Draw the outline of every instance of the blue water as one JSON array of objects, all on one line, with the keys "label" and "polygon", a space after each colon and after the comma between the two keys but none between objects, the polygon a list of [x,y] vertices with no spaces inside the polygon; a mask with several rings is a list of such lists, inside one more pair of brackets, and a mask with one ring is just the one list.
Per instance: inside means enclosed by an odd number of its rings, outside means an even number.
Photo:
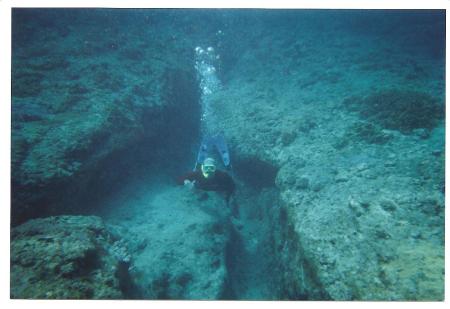
[{"label": "blue water", "polygon": [[[132,261],[129,270],[133,292],[123,290],[123,298],[167,299],[234,299],[439,300],[443,294],[443,250],[445,97],[445,10],[353,10],[97,9],[12,9],[12,222],[14,227],[31,219],[56,215],[98,215],[128,244]],[[175,185],[176,178],[193,169],[202,137],[223,132],[230,148],[233,176],[238,188],[236,195],[237,211],[227,207],[218,194],[186,191]],[[430,266],[420,280],[400,267],[402,263],[419,265],[415,258]],[[374,267],[368,257],[382,247],[399,249]],[[422,234],[414,238],[418,250],[403,261],[409,251],[410,229]],[[351,270],[367,267],[367,277],[350,274]],[[379,227],[393,226],[389,238]],[[345,255],[355,249],[354,260]],[[220,154],[214,153],[221,170]],[[396,205],[398,212],[386,211]],[[18,298],[30,296],[13,294]]]}]

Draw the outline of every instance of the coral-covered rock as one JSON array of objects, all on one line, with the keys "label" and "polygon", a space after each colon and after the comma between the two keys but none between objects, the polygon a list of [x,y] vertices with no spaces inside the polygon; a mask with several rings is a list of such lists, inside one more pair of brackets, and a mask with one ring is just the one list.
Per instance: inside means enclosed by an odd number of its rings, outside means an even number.
[{"label": "coral-covered rock", "polygon": [[[224,133],[231,150],[234,171],[244,185],[258,191],[280,189],[280,198],[252,205],[253,219],[265,212],[271,216],[273,258],[278,267],[264,269],[283,281],[275,296],[288,299],[383,300],[442,300],[444,296],[444,139],[445,135],[443,106],[445,90],[444,72],[445,18],[442,13],[421,18],[416,12],[407,18],[381,12],[339,20],[334,12],[260,12],[249,18],[241,18],[247,13],[209,15],[204,11],[192,19],[185,11],[158,18],[159,13],[137,12],[122,19],[110,12],[104,14],[97,11],[84,16],[67,14],[63,20],[51,15],[15,14],[13,29],[13,59],[12,206],[13,220],[24,219],[53,211],[79,211],[69,199],[100,191],[99,183],[110,184],[130,171],[126,162],[120,169],[123,157],[130,161],[156,153],[169,159],[150,162],[149,172],[186,159],[197,134],[198,96],[193,68],[193,47],[215,42],[222,61],[216,72],[224,86],[210,97],[215,119],[210,130]],[[115,223],[121,236],[131,246],[135,260],[130,274],[121,266],[118,277],[135,279],[143,298],[199,299],[227,297],[227,274],[224,252],[229,234],[214,199],[202,194],[195,200],[176,191],[167,190],[151,196],[140,206],[151,209],[144,213],[140,208],[128,221],[128,207]],[[36,265],[35,256],[22,253],[27,238],[15,232],[13,240],[14,295],[28,295],[24,287],[56,270],[52,263]],[[85,246],[74,241],[80,252],[73,248],[67,249],[68,257],[86,262],[94,247],[89,240]],[[56,281],[79,274],[77,263],[64,262],[57,270]],[[76,281],[75,297],[98,297],[90,287]],[[110,251],[126,260],[128,256],[120,243],[114,243]],[[245,243],[255,247],[258,239],[247,232]],[[33,239],[45,253],[51,242]],[[171,152],[166,156],[162,150],[168,144]],[[121,291],[133,291],[132,286],[126,284]],[[31,269],[37,276],[22,275]],[[104,25],[101,34],[97,33],[98,24]],[[77,237],[90,239],[84,231]]]},{"label": "coral-covered rock", "polygon": [[[38,214],[43,215],[68,214],[68,209],[85,204],[78,199],[90,195],[89,187],[101,177],[113,180],[113,174],[100,176],[111,161],[125,161],[114,157],[127,152],[129,148],[139,144],[157,144],[160,136],[169,134],[181,145],[180,140],[190,140],[178,135],[188,134],[195,139],[198,101],[198,88],[191,59],[179,56],[192,50],[188,42],[165,41],[167,37],[156,35],[159,31],[147,26],[153,45],[141,45],[149,39],[142,32],[142,27],[135,25],[126,30],[126,37],[135,36],[134,45],[118,44],[123,30],[105,35],[96,33],[96,27],[85,22],[83,12],[70,12],[63,20],[54,12],[44,11],[27,12],[20,10],[15,12],[14,33],[19,35],[14,37],[12,77],[12,215],[14,226]],[[58,20],[58,28],[77,27],[70,35],[42,30],[55,25],[47,19]],[[57,192],[77,191],[69,201]],[[105,21],[105,29],[115,28],[115,22]],[[191,110],[193,117],[180,117]],[[163,25],[161,30],[168,31]],[[103,14],[95,15],[98,19]]]},{"label": "coral-covered rock", "polygon": [[130,264],[130,257],[125,246],[108,231],[99,217],[71,216],[59,216],[42,219],[34,219],[12,229],[11,246],[11,298],[40,299],[116,299],[128,297],[122,291],[123,287],[130,283],[124,281],[124,277],[118,275],[118,271]]},{"label": "coral-covered rock", "polygon": [[143,202],[137,204],[135,208],[124,208],[119,206],[108,220],[115,226],[119,234],[128,244],[129,249],[133,256],[133,266],[129,273],[139,288],[140,297],[147,299],[192,299],[196,300],[215,299],[221,299],[227,296],[228,283],[228,271],[226,265],[226,256],[227,244],[229,240],[230,228],[229,218],[230,212],[223,197],[214,192],[194,191],[183,188],[165,188],[156,193],[143,198]]},{"label": "coral-covered rock", "polygon": [[[244,53],[229,73],[232,77],[224,88],[214,95],[220,126],[233,148],[236,174],[258,174],[246,166],[253,162],[239,163],[250,156],[256,162],[271,162],[276,172],[275,185],[279,188],[284,211],[283,228],[273,233],[281,233],[277,255],[284,270],[282,297],[293,299],[386,300],[442,300],[444,295],[443,220],[444,163],[439,150],[444,150],[443,115],[443,88],[432,92],[432,83],[443,85],[443,73],[437,64],[434,68],[438,72],[419,85],[415,82],[399,82],[396,75],[386,70],[380,75],[350,71],[355,59],[344,50],[336,47],[344,42],[333,34],[327,43],[319,43],[312,32],[307,39],[300,25],[301,41],[294,35],[278,40],[268,34],[264,52],[252,50]],[[402,46],[393,47],[389,56],[380,49],[374,54],[383,54],[393,66],[392,54],[399,59],[403,57]],[[380,59],[374,60],[368,52],[372,47],[357,49],[361,56],[376,65],[384,62]],[[379,90],[378,85],[397,85],[401,83],[403,88],[390,91]],[[327,60],[330,54],[341,59],[331,65]],[[360,38],[348,36],[348,44],[356,43]],[[307,50],[296,59],[285,56]],[[345,101],[343,106],[344,95],[353,98]],[[434,197],[426,200],[425,195]],[[333,77],[333,71],[340,73]]]},{"label": "coral-covered rock", "polygon": [[399,130],[404,133],[410,133],[415,129],[422,128],[427,129],[431,129],[437,125],[438,121],[444,118],[445,113],[443,104],[429,94],[416,91],[392,90],[387,90],[371,94],[364,98],[352,97],[344,100],[344,106],[353,111],[357,111],[362,117],[380,125],[387,129]]}]

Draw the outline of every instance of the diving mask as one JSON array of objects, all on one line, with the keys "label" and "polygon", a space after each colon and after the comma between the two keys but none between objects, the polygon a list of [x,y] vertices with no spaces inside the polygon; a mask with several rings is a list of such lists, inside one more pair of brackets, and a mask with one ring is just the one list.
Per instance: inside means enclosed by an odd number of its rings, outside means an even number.
[{"label": "diving mask", "polygon": [[213,165],[202,165],[201,168],[203,175],[207,178],[216,171],[216,167]]}]

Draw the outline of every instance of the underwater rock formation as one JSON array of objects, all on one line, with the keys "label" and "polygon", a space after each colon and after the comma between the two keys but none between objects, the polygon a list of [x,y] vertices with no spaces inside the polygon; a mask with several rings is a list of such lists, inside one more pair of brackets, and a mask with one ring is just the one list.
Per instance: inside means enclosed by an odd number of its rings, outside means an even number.
[{"label": "underwater rock formation", "polygon": [[437,99],[426,93],[416,91],[394,90],[387,90],[382,92],[374,93],[364,98],[353,97],[345,99],[343,103],[349,110],[358,112],[362,117],[380,125],[387,129],[398,130],[404,133],[410,133],[415,129],[426,129],[430,130],[438,124],[438,122],[444,118],[444,105],[439,103]]},{"label": "underwater rock formation", "polygon": [[[198,115],[198,87],[195,81],[195,72],[189,57],[178,57],[190,51],[188,46],[150,32],[153,45],[137,46],[147,41],[140,32],[136,45],[130,45],[121,37],[124,29],[108,36],[95,32],[95,26],[78,19],[80,15],[75,12],[69,13],[59,27],[66,26],[75,32],[71,35],[46,31],[47,27],[53,27],[44,20],[59,18],[56,11],[42,11],[38,14],[28,14],[27,10],[15,11],[13,30],[15,35],[12,76],[12,207],[13,225],[34,217],[59,214],[79,213],[83,211],[80,207],[100,195],[101,188],[95,187],[102,179],[117,180],[116,174],[105,172],[112,168],[129,170],[128,165],[140,155],[150,157],[161,150],[155,151],[154,147],[167,148],[174,140],[182,150],[196,134],[197,117],[180,117],[186,112]],[[105,24],[106,30],[111,31],[118,25],[110,21]],[[127,39],[141,28],[127,28]],[[150,145],[144,149],[140,152],[136,151],[136,145]],[[159,136],[167,136],[166,144],[160,145]],[[146,61],[135,63],[140,54]],[[133,151],[135,158],[126,155],[128,151]],[[74,192],[68,200],[67,192]],[[83,201],[76,197],[84,197]]]},{"label": "underwater rock formation", "polygon": [[[278,186],[283,209],[279,228],[273,231],[279,247],[277,257],[283,270],[281,298],[299,299],[370,300],[443,300],[444,294],[444,144],[442,62],[437,61],[427,78],[421,77],[421,86],[417,87],[417,81],[404,82],[409,70],[393,60],[405,56],[402,46],[390,45],[389,55],[379,46],[373,47],[392,60],[388,71],[384,71],[383,79],[374,71],[359,72],[346,70],[360,57],[367,59],[371,43],[359,41],[360,37],[333,35],[318,44],[317,37],[332,29],[306,34],[301,25],[290,29],[293,34],[279,33],[277,38],[267,36],[264,50],[246,52],[229,72],[232,77],[214,99],[218,110],[219,130],[223,130],[232,147],[237,175],[253,163],[263,162],[277,172],[274,185]],[[339,72],[339,82],[330,83],[327,75],[330,70]],[[301,59],[287,56],[280,59],[280,50],[287,54],[304,51]],[[311,72],[315,72],[316,80],[313,84],[304,85],[303,80],[311,80]],[[360,46],[347,53],[337,46]],[[435,80],[442,86],[436,91],[432,91]],[[327,59],[330,54],[338,60],[330,64]],[[362,99],[350,101],[344,99],[352,95]],[[388,90],[401,83],[401,90]],[[350,111],[358,111],[364,121]],[[387,85],[385,90],[372,85]]]},{"label": "underwater rock formation", "polygon": [[[334,146],[335,140],[329,136],[325,129],[307,137],[303,135],[303,141],[284,148],[270,138],[274,130],[269,126],[267,132],[255,132],[247,125],[253,122],[252,117],[239,121],[232,121],[226,134],[237,145],[239,155],[257,157],[276,166],[280,166],[276,180],[286,212],[286,218],[279,228],[284,239],[277,254],[283,269],[284,290],[282,298],[297,299],[374,300],[442,300],[444,289],[444,195],[442,189],[444,185],[444,159],[441,152],[436,152],[437,158],[421,137],[405,137],[393,134],[386,142],[384,137],[369,140],[360,134],[352,135],[338,155]],[[433,131],[431,138],[438,141],[438,149],[443,150],[442,130]],[[320,137],[321,145],[313,142],[314,135]],[[385,144],[385,148],[377,148]],[[278,233],[276,227],[273,232]]]},{"label": "underwater rock formation", "polygon": [[[156,12],[138,12],[119,18],[108,10],[61,14],[59,27],[56,12],[36,15],[14,11],[13,27],[12,114],[12,216],[13,226],[31,218],[53,214],[82,213],[87,209],[98,211],[97,201],[120,190],[129,175],[143,170],[166,172],[180,162],[189,166],[199,134],[199,96],[194,69],[194,47],[215,44],[223,62],[216,66],[223,88],[210,96],[217,120],[211,131],[223,131],[232,152],[232,163],[240,186],[260,197],[245,211],[247,222],[230,224],[223,202],[212,194],[195,195],[180,188],[162,188],[161,178],[151,183],[159,188],[133,207],[131,197],[117,207],[118,213],[107,218],[110,230],[91,217],[55,217],[32,221],[12,229],[12,298],[107,298],[212,299],[237,297],[236,288],[248,288],[240,297],[262,296],[246,285],[261,280],[253,270],[263,270],[265,278],[274,277],[273,285],[260,284],[278,299],[327,300],[442,300],[444,295],[444,93],[444,41],[431,45],[445,29],[445,12],[420,18],[421,13],[414,13],[411,22],[382,12],[370,12],[371,17],[336,18],[336,12],[260,11],[247,20],[245,12],[200,12],[196,17],[183,12],[159,16]],[[271,256],[257,267],[239,275],[239,267],[252,267],[252,259],[264,252]],[[116,263],[115,255],[124,257],[114,271],[102,268]],[[266,242],[253,235],[259,233],[270,236]],[[125,243],[133,257],[128,264]],[[241,228],[252,218],[252,227]]]},{"label": "underwater rock formation", "polygon": [[106,218],[127,244],[133,257],[133,261],[130,276],[136,284],[141,298],[148,299],[194,299],[198,300],[227,298],[228,289],[228,272],[226,268],[226,250],[230,232],[229,211],[222,196],[212,192],[195,192],[185,188],[172,188],[168,187],[140,197],[143,201],[124,207],[120,205],[111,205],[107,207],[115,210]]},{"label": "underwater rock formation", "polygon": [[11,298],[28,299],[122,299],[128,296],[122,289],[132,283],[126,282],[122,272],[127,271],[131,259],[124,244],[107,229],[99,217],[89,216],[56,216],[43,219],[34,219],[12,229],[11,246]]}]

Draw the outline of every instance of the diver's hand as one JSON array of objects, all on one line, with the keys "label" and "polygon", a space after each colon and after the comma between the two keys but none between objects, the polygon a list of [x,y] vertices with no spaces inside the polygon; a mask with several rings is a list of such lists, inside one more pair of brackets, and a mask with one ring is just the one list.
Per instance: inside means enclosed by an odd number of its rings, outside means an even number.
[{"label": "diver's hand", "polygon": [[194,187],[195,181],[191,181],[186,179],[185,181],[184,179],[184,186],[190,189],[191,191]]}]

